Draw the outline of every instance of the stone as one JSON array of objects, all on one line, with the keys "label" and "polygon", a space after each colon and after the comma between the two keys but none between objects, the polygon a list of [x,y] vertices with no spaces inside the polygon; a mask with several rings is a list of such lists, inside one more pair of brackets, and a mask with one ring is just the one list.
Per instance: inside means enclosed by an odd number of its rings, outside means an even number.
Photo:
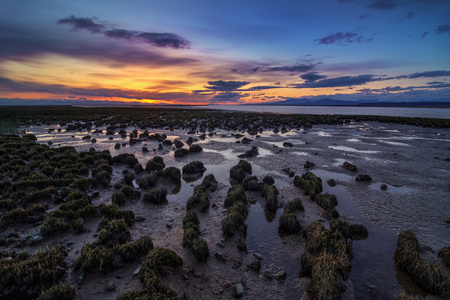
[{"label": "stone", "polygon": [[112,292],[116,290],[116,286],[113,282],[109,282],[107,283],[103,286],[104,290],[108,292]]},{"label": "stone", "polygon": [[38,243],[44,239],[44,237],[40,235],[35,235],[37,236],[33,236],[26,239],[25,244],[31,246],[29,245],[33,245],[37,243]]},{"label": "stone", "polygon": [[253,256],[255,258],[259,260],[262,260],[262,255],[258,253],[254,253]]},{"label": "stone", "polygon": [[147,219],[141,216],[138,216],[134,219],[138,222],[142,222],[146,220]]},{"label": "stone", "polygon": [[330,179],[328,180],[327,181],[328,185],[332,187],[336,186],[336,181],[334,179]]},{"label": "stone", "polygon": [[226,261],[226,257],[222,252],[218,251],[215,253],[215,257],[219,260],[224,262]]},{"label": "stone", "polygon": [[289,142],[283,142],[283,146],[286,147],[293,147],[293,144]]},{"label": "stone", "polygon": [[386,191],[388,187],[387,186],[386,184],[381,184],[380,189],[384,191]]},{"label": "stone", "polygon": [[365,174],[362,174],[358,175],[355,179],[355,181],[367,182],[371,182],[372,180],[372,179],[369,175]]},{"label": "stone", "polygon": [[275,274],[274,273],[274,278],[277,280],[281,280],[285,279],[287,274],[286,273],[284,270],[282,270],[280,271]]},{"label": "stone", "polygon": [[237,284],[233,287],[234,291],[234,296],[235,298],[239,298],[243,296],[244,290],[243,284],[239,283]]},{"label": "stone", "polygon": [[350,171],[355,172],[358,170],[356,166],[346,161],[346,163],[345,161],[342,165],[342,167]]},{"label": "stone", "polygon": [[256,258],[254,258],[250,264],[247,266],[251,269],[257,272],[259,272],[259,271],[261,267],[261,260]]},{"label": "stone", "polygon": [[225,245],[219,242],[220,243],[216,243],[217,246],[223,248],[225,247]]},{"label": "stone", "polygon": [[174,227],[170,224],[166,224],[166,226],[168,229],[172,229]]},{"label": "stone", "polygon": [[308,161],[304,164],[304,168],[310,168],[315,166],[315,164],[313,162],[309,161]]},{"label": "stone", "polygon": [[137,276],[139,273],[141,269],[141,266],[139,267],[134,271],[133,276]]}]

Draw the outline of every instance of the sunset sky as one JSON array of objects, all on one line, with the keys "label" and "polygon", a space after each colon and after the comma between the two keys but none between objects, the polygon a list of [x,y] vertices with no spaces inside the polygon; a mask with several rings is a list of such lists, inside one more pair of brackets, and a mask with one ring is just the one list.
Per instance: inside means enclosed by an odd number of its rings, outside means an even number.
[{"label": "sunset sky", "polygon": [[307,1],[229,0],[225,1],[175,0],[158,1],[130,0],[126,1],[2,0],[0,7],[0,100],[18,103],[25,99],[136,101],[146,103],[191,104],[236,104],[279,101],[293,98],[396,101],[450,101],[450,0],[329,0]]}]

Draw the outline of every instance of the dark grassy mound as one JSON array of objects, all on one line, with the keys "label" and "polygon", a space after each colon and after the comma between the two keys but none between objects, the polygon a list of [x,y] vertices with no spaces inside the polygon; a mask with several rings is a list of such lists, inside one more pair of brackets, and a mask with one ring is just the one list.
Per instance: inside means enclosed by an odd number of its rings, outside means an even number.
[{"label": "dark grassy mound", "polygon": [[315,200],[315,197],[322,192],[322,180],[311,172],[307,172],[307,173],[302,175],[301,177],[299,176],[295,176],[294,179],[294,185],[304,190],[304,195],[309,195],[312,200]]},{"label": "dark grassy mound", "polygon": [[395,253],[395,260],[396,264],[404,269],[413,277],[417,284],[418,284],[426,290],[432,293],[444,296],[449,296],[450,288],[450,280],[440,268],[435,264],[430,264],[420,256],[420,249],[418,241],[415,235],[412,231],[402,231],[399,236],[397,245],[397,249]]}]

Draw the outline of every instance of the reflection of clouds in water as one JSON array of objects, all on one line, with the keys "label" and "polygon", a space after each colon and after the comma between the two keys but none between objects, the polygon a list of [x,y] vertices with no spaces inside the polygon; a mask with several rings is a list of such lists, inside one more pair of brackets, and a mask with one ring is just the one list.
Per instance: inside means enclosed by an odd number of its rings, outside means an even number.
[{"label": "reflection of clouds in water", "polygon": [[360,150],[353,148],[345,146],[329,146],[327,147],[336,150],[342,151],[353,152],[369,154],[375,154],[380,152],[381,151],[367,150]]}]

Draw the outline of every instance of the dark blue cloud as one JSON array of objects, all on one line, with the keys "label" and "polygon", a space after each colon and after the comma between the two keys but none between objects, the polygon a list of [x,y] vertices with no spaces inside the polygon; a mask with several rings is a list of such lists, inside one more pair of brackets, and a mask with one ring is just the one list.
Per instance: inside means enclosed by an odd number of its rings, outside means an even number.
[{"label": "dark blue cloud", "polygon": [[72,26],[72,30],[75,31],[79,31],[77,30],[84,29],[89,31],[92,33],[98,33],[102,32],[106,25],[97,23],[94,20],[97,18],[90,18],[76,17],[72,15],[66,18],[63,18],[57,21],[58,24],[68,24]]},{"label": "dark blue cloud", "polygon": [[319,80],[314,82],[306,82],[302,84],[293,84],[289,87],[296,88],[315,88],[338,87],[360,85],[364,84],[368,82],[374,81],[374,75],[368,74],[363,75],[353,76],[345,76],[326,79]]},{"label": "dark blue cloud", "polygon": [[236,90],[243,86],[244,86],[250,83],[251,82],[239,81],[226,81],[221,80],[217,81],[209,81],[207,86],[204,87],[209,90],[210,90],[227,92]]},{"label": "dark blue cloud", "polygon": [[442,70],[437,70],[435,71],[431,71],[421,72],[415,73],[408,75],[408,78],[412,78],[427,77],[435,77],[446,76],[450,76],[450,71]]},{"label": "dark blue cloud", "polygon": [[309,72],[311,73],[302,74],[300,77],[308,82],[315,82],[315,81],[327,78],[327,76],[318,74],[317,72]]},{"label": "dark blue cloud", "polygon": [[313,69],[315,65],[311,64],[308,65],[304,64],[299,64],[301,65],[290,66],[270,67],[263,70],[265,72],[274,72],[278,71],[285,72],[306,72]]},{"label": "dark blue cloud", "polygon": [[444,25],[438,26],[436,30],[435,29],[436,34],[442,34],[440,33],[450,32],[450,24],[446,24]]},{"label": "dark blue cloud", "polygon": [[189,48],[190,42],[184,38],[174,33],[166,33],[146,32],[113,28],[108,30],[107,25],[103,24],[95,23],[94,18],[83,18],[81,17],[77,18],[72,15],[67,18],[61,19],[56,22],[59,24],[67,24],[72,25],[72,30],[77,31],[81,29],[87,30],[94,34],[101,33],[110,38],[121,39],[134,42],[141,42],[158,47],[167,47],[176,49]]},{"label": "dark blue cloud", "polygon": [[423,38],[429,34],[429,32],[424,32],[421,37],[422,38]]},{"label": "dark blue cloud", "polygon": [[185,39],[177,34],[171,33],[159,33],[143,32],[135,31],[120,29],[112,29],[104,32],[104,35],[111,38],[122,39],[135,42],[143,42],[154,46],[161,47],[168,47],[176,49],[189,48],[190,43]]},{"label": "dark blue cloud", "polygon": [[214,95],[211,99],[211,103],[215,103],[234,102],[232,103],[238,102],[241,98],[245,96],[245,94],[238,93],[234,92],[222,92]]},{"label": "dark blue cloud", "polygon": [[337,43],[342,44],[356,43],[365,42],[369,42],[373,41],[373,38],[367,38],[355,32],[336,32],[338,33],[331,34],[322,38],[315,39],[316,44],[325,44],[325,45]]}]

